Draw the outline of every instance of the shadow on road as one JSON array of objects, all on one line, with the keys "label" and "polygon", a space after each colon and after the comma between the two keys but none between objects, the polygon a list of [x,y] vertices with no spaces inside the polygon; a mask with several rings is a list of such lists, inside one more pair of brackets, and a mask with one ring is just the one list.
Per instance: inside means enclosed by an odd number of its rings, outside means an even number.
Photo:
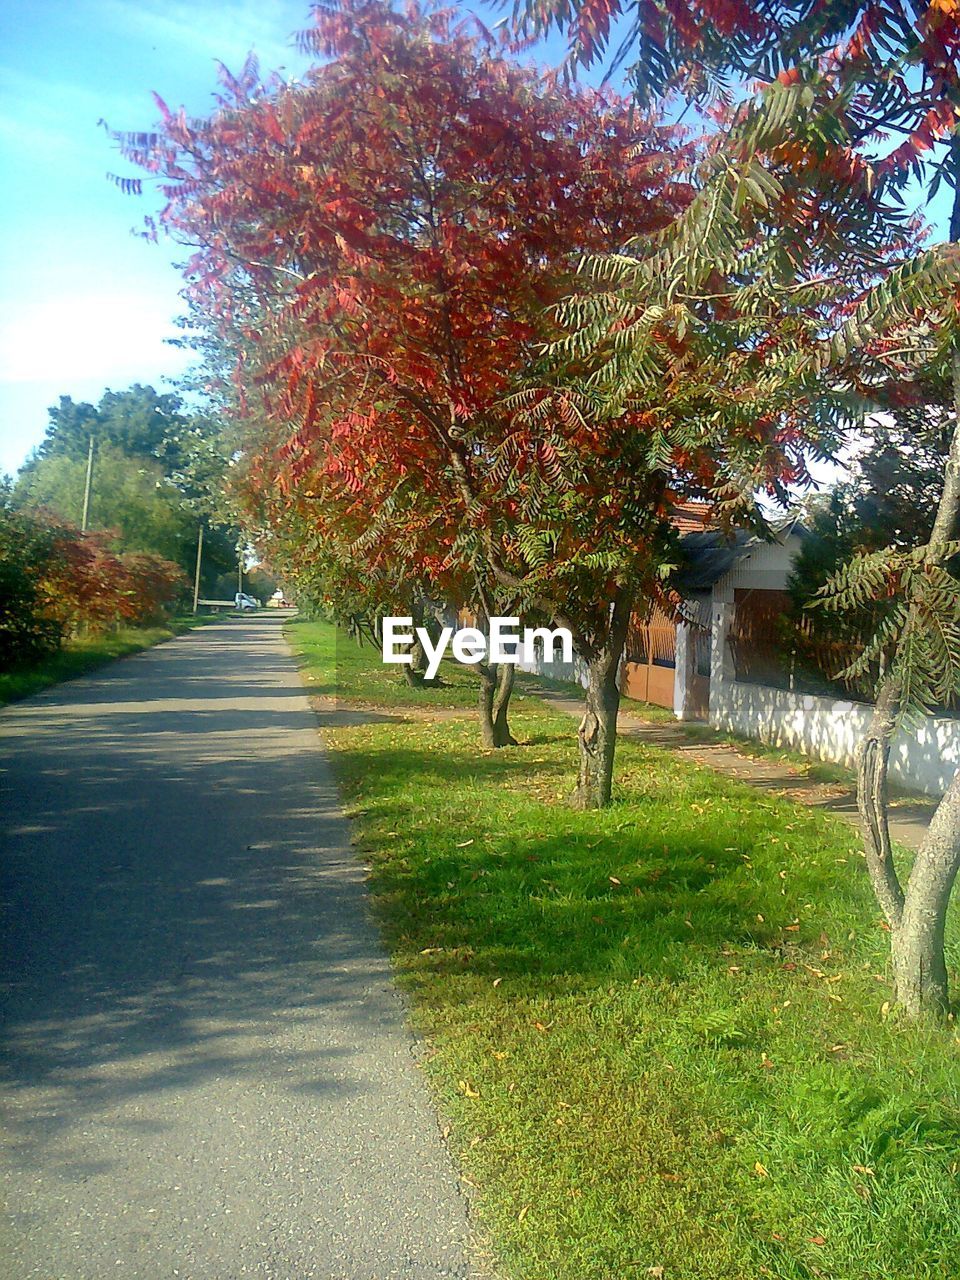
[{"label": "shadow on road", "polygon": [[[343,847],[345,833],[327,773],[317,771],[312,714],[289,703],[304,692],[275,683],[285,664],[256,656],[257,641],[228,632],[193,651],[167,645],[139,663],[124,662],[82,683],[51,691],[4,718],[3,791],[7,823],[3,889],[5,1043],[3,1078],[19,1162],[58,1166],[61,1176],[83,1178],[92,1170],[57,1149],[62,1130],[90,1123],[127,1100],[165,1092],[172,1103],[201,1077],[236,1079],[248,1070],[264,1078],[264,1055],[281,1023],[307,1046],[266,1060],[268,1087],[349,1094],[360,1086],[341,1062],[383,1013],[379,1002],[366,1000],[371,984],[383,984],[387,970],[357,922],[360,871]],[[333,1005],[345,1040],[318,1051],[310,1033],[319,1015],[328,1018]]]}]

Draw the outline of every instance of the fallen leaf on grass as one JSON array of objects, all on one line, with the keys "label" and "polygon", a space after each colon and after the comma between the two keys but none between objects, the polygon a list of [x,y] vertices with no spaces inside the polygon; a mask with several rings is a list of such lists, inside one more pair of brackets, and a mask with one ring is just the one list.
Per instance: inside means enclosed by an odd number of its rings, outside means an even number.
[{"label": "fallen leaf on grass", "polygon": [[816,1235],[816,1236],[808,1238],[808,1242],[818,1246],[822,1246],[826,1244],[826,1239],[821,1235]]},{"label": "fallen leaf on grass", "polygon": [[457,848],[464,848],[468,847],[474,843],[474,838],[466,841],[458,843],[454,846]]},{"label": "fallen leaf on grass", "polygon": [[503,978],[499,977],[494,979],[492,985],[495,987],[499,986],[502,982]]},{"label": "fallen leaf on grass", "polygon": [[616,877],[611,875],[608,878],[611,884],[618,886],[622,884],[621,880]]},{"label": "fallen leaf on grass", "polygon": [[465,1096],[469,1098],[478,1098],[481,1094],[470,1083],[465,1080],[459,1080],[458,1085]]},{"label": "fallen leaf on grass", "polygon": [[518,1223],[523,1222],[529,1211],[529,1206],[524,1206],[521,1210],[519,1214],[517,1219]]},{"label": "fallen leaf on grass", "polygon": [[769,1175],[767,1168],[760,1162],[756,1161],[754,1167],[754,1172],[760,1177],[768,1177]]}]

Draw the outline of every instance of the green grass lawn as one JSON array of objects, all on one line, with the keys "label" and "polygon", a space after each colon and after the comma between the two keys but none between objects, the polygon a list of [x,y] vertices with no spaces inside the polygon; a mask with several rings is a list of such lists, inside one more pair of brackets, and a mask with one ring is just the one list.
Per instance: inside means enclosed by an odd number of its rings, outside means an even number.
[{"label": "green grass lawn", "polygon": [[286,633],[303,666],[304,677],[314,694],[325,697],[338,697],[361,704],[389,707],[433,707],[474,709],[478,699],[478,680],[471,671],[451,661],[444,662],[439,681],[430,687],[415,687],[407,684],[399,666],[382,664],[378,651],[367,645],[361,647],[343,632],[327,624],[295,618],[287,624]]},{"label": "green grass lawn", "polygon": [[[616,803],[604,813],[579,814],[569,806],[576,766],[572,722],[529,695],[518,700],[511,720],[522,747],[483,752],[472,718],[363,724],[324,731],[365,860],[381,925],[427,1051],[427,1069],[474,1195],[480,1224],[509,1280],[614,1280],[662,1275],[664,1280],[946,1280],[960,1275],[960,1038],[955,1030],[910,1029],[889,1013],[885,940],[853,830],[828,814],[791,804],[653,747],[623,741],[618,750]],[[325,624],[295,623],[292,629],[315,688],[387,707],[410,703],[410,693],[372,651],[337,643]],[[473,705],[469,681],[455,683],[444,667],[445,690],[415,695],[417,704]],[[960,935],[954,914],[949,955],[956,979]]]},{"label": "green grass lawn", "polygon": [[0,673],[0,706],[29,696],[47,687],[82,675],[116,658],[146,649],[164,640],[212,620],[213,614],[175,616],[167,625],[131,628],[125,627],[108,633],[74,640],[38,663],[22,666]]}]

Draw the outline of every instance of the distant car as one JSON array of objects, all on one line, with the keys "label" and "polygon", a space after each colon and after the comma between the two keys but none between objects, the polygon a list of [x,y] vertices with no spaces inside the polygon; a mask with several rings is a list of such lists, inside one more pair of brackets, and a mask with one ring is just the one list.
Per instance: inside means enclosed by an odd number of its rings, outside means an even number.
[{"label": "distant car", "polygon": [[235,596],[235,606],[238,611],[248,611],[257,609],[261,607],[259,600],[246,593],[238,592]]},{"label": "distant car", "polygon": [[278,588],[273,594],[267,602],[269,608],[284,608],[291,607],[289,603],[284,597],[282,589]]}]

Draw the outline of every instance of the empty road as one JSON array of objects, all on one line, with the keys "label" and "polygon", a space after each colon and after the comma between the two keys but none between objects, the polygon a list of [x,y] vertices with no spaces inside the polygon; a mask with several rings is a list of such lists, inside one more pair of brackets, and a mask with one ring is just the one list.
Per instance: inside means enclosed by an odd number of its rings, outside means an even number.
[{"label": "empty road", "polygon": [[0,713],[3,864],[4,1023],[2,1180],[7,1209],[0,1259],[3,1280],[71,1280],[270,1277],[280,1280],[426,1280],[468,1276],[466,1205],[417,1067],[383,952],[366,914],[365,891],[310,709],[275,616],[216,623]]}]

